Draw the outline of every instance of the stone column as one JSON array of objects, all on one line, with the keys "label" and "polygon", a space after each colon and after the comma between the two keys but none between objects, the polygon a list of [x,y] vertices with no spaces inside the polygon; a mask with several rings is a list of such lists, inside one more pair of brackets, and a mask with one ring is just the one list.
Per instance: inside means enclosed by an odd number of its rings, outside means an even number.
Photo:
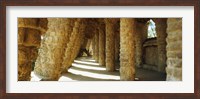
[{"label": "stone column", "polygon": [[99,31],[99,64],[103,66],[105,66],[105,25],[103,22],[99,24],[99,29],[98,27]]},{"label": "stone column", "polygon": [[165,80],[172,81],[181,81],[182,79],[182,18],[171,18],[167,19],[167,41],[166,39],[167,43],[167,48],[166,46],[167,54],[167,68],[166,66],[167,79]]},{"label": "stone column", "polygon": [[90,52],[89,48],[91,44],[92,40],[90,39],[89,38],[86,46],[86,50],[89,50]]},{"label": "stone column", "polygon": [[166,39],[167,35],[166,31],[167,25],[167,19],[165,18],[159,18],[154,20],[156,25],[157,40],[158,50],[158,71],[161,72],[165,73],[166,63]]},{"label": "stone column", "polygon": [[134,43],[134,38],[136,30],[136,26],[135,22],[136,23],[135,19],[129,18],[121,18],[120,21],[120,80],[134,80],[135,74],[135,56],[133,55],[135,55],[134,51],[135,53],[134,45],[135,41]]},{"label": "stone column", "polygon": [[96,52],[95,47],[95,37],[93,37],[92,40],[92,57],[95,61],[96,53],[95,50]]},{"label": "stone column", "polygon": [[42,34],[46,32],[47,28],[47,19],[42,19],[44,18],[38,19],[40,18],[18,18],[18,81],[29,81],[31,77],[32,65],[35,61],[38,55],[37,56],[38,47],[40,46],[41,36]]},{"label": "stone column", "polygon": [[41,46],[39,50],[39,55],[36,61],[34,72],[37,76],[43,80],[58,80],[61,74],[61,69],[63,58],[64,53],[66,45],[67,45],[66,42],[68,42],[67,35],[70,34],[69,32],[71,21],[70,19],[64,18],[48,18],[48,28],[49,28],[47,32],[44,36],[44,40],[42,42]]},{"label": "stone column", "polygon": [[112,18],[107,18],[109,19],[105,19],[106,27],[106,70],[111,72],[115,70],[115,25],[117,21],[116,19]]},{"label": "stone column", "polygon": [[81,46],[81,42],[85,41],[84,40],[85,35],[84,37],[85,21],[85,19],[76,19],[75,24],[73,28],[73,29],[70,39],[69,43],[67,45],[67,49],[66,47],[65,53],[62,64],[64,66],[62,70],[63,74],[65,72],[67,72],[68,68],[69,68],[76,57],[79,51]]},{"label": "stone column", "polygon": [[99,59],[99,31],[95,29],[95,50],[96,56],[95,54],[95,59],[98,63]]}]

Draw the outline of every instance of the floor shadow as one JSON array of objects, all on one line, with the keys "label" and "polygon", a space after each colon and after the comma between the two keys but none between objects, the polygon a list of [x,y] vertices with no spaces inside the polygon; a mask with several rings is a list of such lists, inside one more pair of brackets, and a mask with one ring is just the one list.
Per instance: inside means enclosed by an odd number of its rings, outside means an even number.
[{"label": "floor shadow", "polygon": [[157,71],[148,70],[140,68],[137,68],[136,73],[135,77],[136,75],[137,79],[138,77],[140,81],[166,81],[166,74],[165,73],[155,72]]},{"label": "floor shadow", "polygon": [[117,81],[119,80],[111,79],[103,79],[88,77],[83,75],[75,74],[68,72],[70,73],[68,73],[61,75],[69,78],[70,78],[74,80],[83,81]]},{"label": "floor shadow", "polygon": [[109,72],[105,70],[94,70],[82,68],[76,67],[72,67],[69,69],[75,69],[76,70],[89,72],[94,73],[100,74],[111,75],[119,76],[119,70],[115,70],[114,72]]}]

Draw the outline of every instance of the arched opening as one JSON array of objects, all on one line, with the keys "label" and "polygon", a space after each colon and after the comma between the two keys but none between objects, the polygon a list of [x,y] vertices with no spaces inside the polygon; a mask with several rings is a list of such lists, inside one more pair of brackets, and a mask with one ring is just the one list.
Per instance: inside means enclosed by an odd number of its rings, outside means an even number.
[{"label": "arched opening", "polygon": [[151,19],[147,22],[148,25],[148,29],[147,38],[153,38],[157,37],[156,29],[156,25],[154,21]]}]

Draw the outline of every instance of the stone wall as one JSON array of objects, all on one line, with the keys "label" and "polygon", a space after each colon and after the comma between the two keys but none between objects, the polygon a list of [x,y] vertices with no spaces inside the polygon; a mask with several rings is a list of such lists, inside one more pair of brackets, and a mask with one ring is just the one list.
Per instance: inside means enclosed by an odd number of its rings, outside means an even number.
[{"label": "stone wall", "polygon": [[137,67],[142,67],[142,62],[143,64],[142,60],[142,56],[143,52],[142,48],[144,48],[142,46],[143,42],[143,38],[142,38],[144,33],[142,32],[145,30],[143,30],[145,26],[145,24],[143,23],[137,23],[136,28],[136,32],[134,36],[135,38],[135,62]]},{"label": "stone wall", "polygon": [[177,81],[181,81],[182,79],[182,19],[180,18],[169,18],[167,21],[167,48],[166,46],[167,54],[167,65],[166,69],[167,75],[167,79],[165,80],[172,81],[170,80]]},{"label": "stone wall", "polygon": [[158,47],[157,45],[158,57],[158,66],[157,64],[158,68],[158,71],[161,72],[165,73],[166,71],[165,72],[166,64],[166,57],[167,59],[166,54],[166,39],[167,35],[166,31],[167,27],[167,19],[165,18],[158,18],[154,19],[156,26],[157,39],[157,43]]}]

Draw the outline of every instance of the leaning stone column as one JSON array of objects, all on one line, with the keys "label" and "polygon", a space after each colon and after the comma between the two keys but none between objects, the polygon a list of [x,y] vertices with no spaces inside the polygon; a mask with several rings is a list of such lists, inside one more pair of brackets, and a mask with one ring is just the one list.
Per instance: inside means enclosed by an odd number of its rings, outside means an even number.
[{"label": "leaning stone column", "polygon": [[81,46],[81,42],[85,41],[84,40],[84,36],[85,38],[84,34],[85,24],[85,20],[83,19],[77,19],[73,28],[73,29],[70,39],[69,43],[67,45],[67,49],[66,47],[65,53],[62,64],[63,66],[61,71],[64,73],[65,72],[67,72],[68,68],[69,68],[76,57],[79,51]]},{"label": "leaning stone column", "polygon": [[40,46],[41,36],[42,34],[46,32],[47,28],[47,19],[40,18],[18,18],[18,81],[29,81],[31,77],[32,65],[35,61],[37,57],[37,55],[38,47]]},{"label": "leaning stone column", "polygon": [[69,31],[71,20],[66,18],[48,18],[48,26],[49,28],[45,36],[40,49],[39,51],[39,55],[36,61],[34,72],[37,76],[43,80],[58,80],[61,74],[61,69],[63,58],[62,60],[63,56],[65,50],[67,39],[66,40],[68,33],[69,35]]},{"label": "leaning stone column", "polygon": [[168,19],[167,20],[167,48],[166,46],[167,54],[167,68],[166,66],[167,79],[165,80],[172,81],[181,81],[182,79],[182,18],[170,18]]},{"label": "leaning stone column", "polygon": [[136,30],[135,19],[129,18],[121,18],[120,21],[120,80],[134,80],[135,74],[135,61],[134,61],[135,59],[134,54],[135,56],[134,51],[135,53],[134,44],[134,38]]},{"label": "leaning stone column", "polygon": [[102,22],[100,22],[99,25],[98,30],[99,28],[99,64],[103,66],[105,66],[105,24]]},{"label": "leaning stone column", "polygon": [[158,48],[158,71],[161,72],[165,73],[166,63],[166,40],[167,32],[166,34],[167,23],[167,19],[165,18],[159,18],[154,20],[156,25],[157,40]]},{"label": "leaning stone column", "polygon": [[115,70],[115,25],[117,21],[116,19],[112,18],[107,18],[106,20],[105,18],[106,28],[106,69],[107,71],[111,71],[111,72]]}]

